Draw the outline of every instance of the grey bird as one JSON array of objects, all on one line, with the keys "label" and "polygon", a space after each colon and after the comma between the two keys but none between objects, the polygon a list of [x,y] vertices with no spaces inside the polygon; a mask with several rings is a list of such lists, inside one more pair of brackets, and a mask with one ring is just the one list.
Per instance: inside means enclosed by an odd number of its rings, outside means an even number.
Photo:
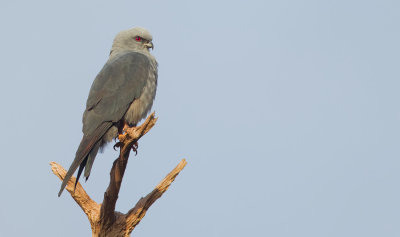
[{"label": "grey bird", "polygon": [[83,116],[83,136],[73,161],[62,183],[58,196],[60,196],[72,175],[78,169],[76,185],[84,169],[84,176],[87,180],[90,174],[93,163],[98,151],[115,138],[121,133],[124,126],[136,126],[139,121],[147,116],[152,106],[155,96],[158,76],[157,71],[158,64],[154,57],[150,54],[150,48],[153,49],[152,36],[146,29],[140,27],[136,27],[128,30],[122,31],[116,35],[110,53],[109,59],[96,77],[91,87]]}]

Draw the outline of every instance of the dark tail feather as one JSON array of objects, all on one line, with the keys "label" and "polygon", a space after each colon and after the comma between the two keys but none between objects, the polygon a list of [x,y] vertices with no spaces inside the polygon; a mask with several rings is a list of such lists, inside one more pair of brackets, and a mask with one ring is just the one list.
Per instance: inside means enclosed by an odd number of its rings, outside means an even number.
[{"label": "dark tail feather", "polygon": [[78,167],[80,165],[81,161],[77,156],[74,161],[71,165],[67,172],[61,185],[60,192],[59,190],[58,196],[60,196],[67,184],[69,180]]},{"label": "dark tail feather", "polygon": [[[81,156],[79,151],[81,150],[81,146],[85,145],[87,142],[85,138],[86,137],[84,137],[81,142],[80,146],[73,162],[68,170],[66,175],[65,176],[61,185],[60,192],[59,190],[58,196],[60,196],[65,188],[69,180],[73,175],[77,168],[81,166],[81,164],[87,160],[87,152]],[[75,182],[78,182],[78,178],[77,181]],[[82,169],[84,167],[83,165]]]},{"label": "dark tail feather", "polygon": [[[96,143],[96,144],[91,151],[88,156],[87,161],[86,163],[85,161],[85,169],[84,176],[86,179],[87,180],[89,178],[92,166],[94,162],[96,156],[100,147],[101,141],[100,141]],[[78,174],[79,176],[79,173]]]},{"label": "dark tail feather", "polygon": [[[65,188],[69,180],[78,167],[80,167],[78,171],[78,176],[75,184],[75,188],[83,169],[89,162],[90,167],[85,169],[85,174],[87,169],[90,175],[90,170],[92,165],[94,161],[95,155],[91,155],[92,151],[96,150],[96,154],[97,154],[99,143],[99,141],[102,137],[113,124],[110,122],[105,122],[99,126],[91,135],[84,136],[77,150],[75,158],[67,172],[61,186],[58,196],[60,196]],[[87,161],[90,157],[90,161]],[[89,154],[90,152],[90,156],[88,158]]]},{"label": "dark tail feather", "polygon": [[77,176],[74,187],[74,193],[79,179],[84,168],[87,162],[88,158],[87,156],[80,165],[78,171]]}]

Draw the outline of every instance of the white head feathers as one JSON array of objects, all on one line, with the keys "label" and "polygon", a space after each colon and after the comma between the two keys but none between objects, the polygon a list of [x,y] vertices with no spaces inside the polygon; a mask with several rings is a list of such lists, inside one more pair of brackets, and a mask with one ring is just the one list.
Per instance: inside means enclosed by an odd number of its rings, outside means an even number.
[{"label": "white head feathers", "polygon": [[149,52],[148,48],[153,48],[152,40],[152,36],[149,31],[141,27],[134,27],[134,28],[122,31],[118,33],[114,39],[112,47],[110,54],[110,58],[115,56],[115,55],[125,51],[137,51],[148,54]]}]

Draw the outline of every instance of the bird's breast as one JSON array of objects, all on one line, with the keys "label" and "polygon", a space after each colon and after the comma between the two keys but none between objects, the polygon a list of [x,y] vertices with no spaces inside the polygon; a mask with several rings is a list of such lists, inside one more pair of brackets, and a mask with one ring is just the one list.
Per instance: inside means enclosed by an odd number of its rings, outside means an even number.
[{"label": "bird's breast", "polygon": [[130,124],[132,125],[136,125],[140,120],[145,118],[148,113],[150,112],[156,93],[157,82],[157,78],[156,69],[154,71],[150,72],[149,71],[149,76],[145,86],[142,91],[141,95],[133,101],[126,113],[124,117],[125,121]]}]

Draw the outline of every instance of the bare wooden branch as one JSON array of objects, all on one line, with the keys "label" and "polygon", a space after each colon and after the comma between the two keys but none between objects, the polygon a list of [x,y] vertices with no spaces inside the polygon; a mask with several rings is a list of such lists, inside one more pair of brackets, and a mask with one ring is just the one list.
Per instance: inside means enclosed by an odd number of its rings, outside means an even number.
[{"label": "bare wooden branch", "polygon": [[[69,181],[66,188],[71,195],[87,216],[91,225],[92,231],[92,236],[101,237],[128,237],[145,215],[150,206],[166,191],[177,176],[187,163],[184,159],[159,183],[153,191],[143,198],[140,199],[135,206],[125,214],[115,211],[115,207],[121,184],[129,157],[130,151],[141,137],[147,133],[155,124],[157,120],[152,113],[141,126],[126,129],[125,134],[119,136],[120,156],[114,162],[110,174],[110,183],[104,195],[103,203],[101,205],[92,200],[83,188],[79,181],[74,192],[74,185],[76,178],[72,177]],[[52,172],[62,180],[64,179],[66,172],[64,168],[55,162],[51,162]]]},{"label": "bare wooden branch", "polygon": [[[81,184],[78,182],[74,193],[74,186],[76,178],[73,176],[68,182],[66,189],[71,195],[71,196],[75,201],[81,208],[87,216],[91,224],[91,226],[99,212],[100,208],[100,204],[99,204],[90,198],[90,197],[83,188]],[[62,166],[55,162],[50,162],[51,167],[52,171],[62,182],[65,177],[66,173],[66,171]]]},{"label": "bare wooden branch", "polygon": [[157,120],[154,111],[145,121],[142,125],[138,127],[134,127],[126,129],[125,134],[119,136],[120,144],[120,156],[114,162],[110,174],[110,182],[107,190],[104,195],[103,204],[100,211],[100,219],[103,223],[101,225],[106,227],[108,223],[113,223],[115,220],[115,216],[113,215],[121,184],[127,164],[130,152],[136,142],[154,126]]},{"label": "bare wooden branch", "polygon": [[158,184],[154,190],[145,197],[140,199],[135,206],[135,207],[128,211],[126,217],[127,227],[130,228],[130,232],[132,231],[145,215],[147,211],[154,202],[163,195],[164,191],[165,193],[169,187],[181,170],[185,167],[187,163],[185,159],[182,159],[180,163]]}]

